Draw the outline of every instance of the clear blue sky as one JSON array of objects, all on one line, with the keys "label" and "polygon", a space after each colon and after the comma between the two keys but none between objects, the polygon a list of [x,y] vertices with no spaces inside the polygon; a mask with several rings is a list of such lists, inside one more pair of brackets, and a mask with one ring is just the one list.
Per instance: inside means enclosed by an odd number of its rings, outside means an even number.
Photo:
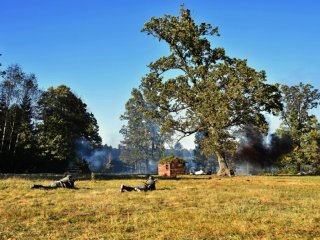
[{"label": "clear blue sky", "polygon": [[51,86],[56,87],[61,84],[67,85],[88,105],[88,109],[94,114],[100,127],[100,133],[104,143],[116,147],[121,139],[119,131],[123,123],[118,119],[124,111],[125,102],[129,99],[132,88],[138,86],[142,77],[147,73],[147,64],[168,52],[167,47],[151,37],[139,31],[152,16],[160,17],[165,14],[178,15],[181,2],[192,11],[192,15],[198,23],[206,22],[219,27],[221,36],[213,42],[216,46],[224,47],[229,56],[248,59],[249,65],[259,70],[266,70],[269,83],[277,82],[292,85],[300,82],[309,83],[320,90],[320,0],[270,0],[266,1],[250,0],[207,1],[203,0],[186,0],[182,1],[170,0],[104,0],[0,0],[0,48],[2,68],[14,63],[20,64],[27,73],[35,73],[40,87],[46,89]]}]

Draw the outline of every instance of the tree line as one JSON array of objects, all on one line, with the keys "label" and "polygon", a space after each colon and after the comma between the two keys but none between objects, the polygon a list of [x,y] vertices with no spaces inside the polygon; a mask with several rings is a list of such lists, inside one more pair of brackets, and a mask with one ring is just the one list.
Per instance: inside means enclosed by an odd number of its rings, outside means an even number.
[{"label": "tree line", "polygon": [[101,147],[101,138],[98,132],[99,128],[94,115],[87,110],[87,105],[66,86],[62,85],[55,88],[51,87],[44,91],[39,89],[36,76],[33,74],[28,74],[24,72],[21,66],[15,64],[10,66],[4,71],[1,72],[2,78],[0,85],[0,166],[1,172],[50,172],[65,171],[69,166],[78,162],[83,162],[83,159],[77,154],[76,141],[80,139],[86,140],[92,148]]}]

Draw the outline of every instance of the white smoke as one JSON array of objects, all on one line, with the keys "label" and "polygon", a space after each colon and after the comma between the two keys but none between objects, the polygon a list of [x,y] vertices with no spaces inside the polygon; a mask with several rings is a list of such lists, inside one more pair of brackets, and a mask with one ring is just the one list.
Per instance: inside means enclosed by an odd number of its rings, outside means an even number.
[{"label": "white smoke", "polygon": [[84,139],[80,139],[76,141],[76,145],[77,153],[81,159],[85,160],[88,164],[91,171],[94,171],[101,170],[105,164],[108,159],[108,152],[107,150],[102,148],[98,149],[93,149],[88,142]]},{"label": "white smoke", "polygon": [[146,174],[158,174],[158,162],[153,160],[149,160],[148,163],[148,173]]}]

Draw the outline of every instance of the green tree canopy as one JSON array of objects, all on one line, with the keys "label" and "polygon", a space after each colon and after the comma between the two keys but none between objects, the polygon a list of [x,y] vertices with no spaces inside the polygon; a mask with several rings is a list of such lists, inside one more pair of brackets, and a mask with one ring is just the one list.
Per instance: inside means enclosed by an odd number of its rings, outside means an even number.
[{"label": "green tree canopy", "polygon": [[[3,71],[1,71],[1,67],[0,70],[0,77],[1,77],[6,73]],[[1,62],[0,64],[0,67],[2,66]],[[1,54],[0,54],[1,57],[3,55]]]},{"label": "green tree canopy", "polygon": [[263,114],[266,112],[275,114],[281,107],[280,94],[276,85],[266,84],[266,75],[264,71],[258,72],[247,65],[247,61],[226,56],[224,48],[212,48],[208,37],[219,36],[218,28],[214,28],[209,24],[205,23],[197,24],[191,17],[190,11],[181,7],[180,16],[165,15],[161,18],[152,17],[150,21],[146,23],[142,31],[169,45],[170,55],[162,57],[149,65],[149,72],[142,80],[141,86],[145,89],[144,94],[147,100],[158,108],[144,110],[149,118],[160,119],[162,131],[177,131],[187,136],[197,132],[207,132],[201,143],[203,152],[208,156],[214,155],[219,161],[219,175],[231,175],[225,157],[227,152],[236,150],[235,132],[247,125],[252,125],[266,132],[268,126]]},{"label": "green tree canopy", "polygon": [[121,153],[120,158],[125,162],[134,166],[137,171],[141,163],[143,163],[145,167],[145,171],[149,173],[149,161],[158,160],[162,156],[164,149],[164,144],[167,138],[169,137],[168,134],[161,134],[159,126],[153,121],[144,117],[143,109],[152,108],[148,103],[139,89],[133,89],[131,95],[133,96],[127,101],[125,113],[121,116],[121,120],[126,121],[126,125],[124,125],[120,131],[124,138],[121,144]]},{"label": "green tree canopy", "polygon": [[6,168],[12,171],[19,171],[22,167],[27,165],[28,159],[31,159],[31,155],[35,145],[33,135],[33,124],[35,117],[35,107],[37,99],[39,95],[39,91],[36,78],[34,74],[26,74],[19,65],[15,64],[8,67],[5,72],[3,80],[0,83],[0,134],[1,138],[0,145],[0,150],[6,162]]},{"label": "green tree canopy", "polygon": [[282,100],[284,104],[284,108],[281,112],[282,123],[278,132],[281,134],[287,134],[292,138],[294,146],[293,150],[290,154],[286,155],[283,160],[285,164],[295,164],[297,173],[301,171],[301,165],[306,164],[312,164],[316,169],[319,164],[319,140],[320,130],[318,121],[315,115],[311,114],[310,110],[317,108],[320,100],[320,95],[319,91],[309,84],[300,83],[299,85],[290,86],[284,85],[281,86],[282,94]]},{"label": "green tree canopy", "polygon": [[66,163],[76,158],[76,151],[75,147],[76,141],[83,138],[93,147],[97,147],[101,145],[101,139],[98,133],[98,127],[97,122],[92,113],[88,113],[86,104],[67,87],[62,85],[56,88],[50,87],[47,91],[43,93],[39,102],[39,121],[37,138],[41,154],[48,159],[53,160],[58,160]]}]

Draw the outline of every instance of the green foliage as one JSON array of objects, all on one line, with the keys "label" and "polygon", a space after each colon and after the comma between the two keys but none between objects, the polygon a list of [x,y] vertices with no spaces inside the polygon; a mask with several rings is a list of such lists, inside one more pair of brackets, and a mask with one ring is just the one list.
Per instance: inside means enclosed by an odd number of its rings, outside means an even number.
[{"label": "green foliage", "polygon": [[33,122],[35,118],[35,105],[39,92],[36,78],[34,74],[26,74],[19,65],[11,65],[6,70],[3,81],[0,84],[0,153],[2,156],[1,169],[5,171],[20,171],[32,163],[32,156],[35,151],[34,129]]},{"label": "green foliage", "polygon": [[186,161],[181,158],[174,156],[166,156],[168,157],[161,158],[159,161],[160,165],[161,164],[168,162],[181,163],[186,163],[184,162]]},{"label": "green foliage", "polygon": [[219,36],[218,28],[212,28],[211,24],[203,23],[197,25],[191,17],[190,12],[182,7],[179,17],[167,15],[161,18],[153,18],[144,25],[143,31],[159,40],[167,43],[170,49],[170,55],[162,57],[149,65],[150,72],[142,79],[141,85],[144,89],[143,93],[147,100],[153,104],[156,108],[146,110],[148,116],[159,120],[162,131],[176,131],[188,136],[197,132],[207,132],[201,143],[203,153],[209,156],[216,156],[220,165],[220,170],[227,167],[225,156],[236,149],[235,132],[247,125],[254,126],[267,133],[268,126],[263,114],[267,112],[275,114],[282,108],[280,100],[281,96],[277,85],[266,84],[266,75],[264,71],[258,72],[247,65],[247,61],[226,56],[224,49],[220,48],[212,48],[210,42],[206,37]]},{"label": "green foliage", "polygon": [[[1,71],[1,68],[0,69],[0,77],[2,77],[5,73],[5,71]],[[0,64],[0,68],[2,65],[0,62]],[[1,57],[3,55],[1,54],[0,54]]]},{"label": "green foliage", "polygon": [[77,156],[75,145],[76,141],[82,138],[88,141],[91,147],[96,147],[101,145],[101,139],[98,133],[98,126],[93,114],[87,112],[86,105],[83,101],[72,92],[71,89],[63,85],[56,88],[50,87],[47,91],[43,93],[38,104],[39,112],[39,121],[37,137],[39,148],[43,158],[56,160],[64,162],[75,160]]},{"label": "green foliage", "polygon": [[101,139],[98,132],[99,128],[97,122],[92,113],[87,112],[86,106],[81,99],[75,96],[67,86],[61,86],[57,88],[49,88],[48,91],[42,92],[38,89],[37,80],[34,74],[26,74],[19,65],[15,64],[8,67],[5,72],[3,80],[0,83],[0,171],[4,172],[41,171],[64,171],[67,164],[71,161],[77,160],[75,148],[75,140],[82,138],[89,142],[92,148],[97,147],[101,145]]},{"label": "green foliage", "polygon": [[289,154],[283,157],[282,161],[283,165],[290,164],[295,166],[295,172],[300,172],[303,166],[311,165],[315,172],[319,171],[319,165],[320,159],[319,155],[320,151],[320,125],[316,117],[308,112],[313,109],[318,107],[320,96],[319,91],[309,84],[300,83],[299,85],[289,87],[285,85],[280,86],[283,93],[282,100],[284,104],[283,110],[281,113],[281,118],[283,121],[278,132],[280,134],[284,134],[288,135],[292,138],[294,146],[293,147],[293,151]]},{"label": "green foliage", "polygon": [[124,125],[120,131],[124,138],[121,144],[121,152],[120,159],[133,166],[137,169],[142,163],[145,167],[145,171],[148,172],[148,168],[149,160],[158,160],[162,155],[164,151],[164,143],[169,136],[168,134],[162,134],[158,125],[151,119],[146,117],[143,112],[143,109],[151,109],[153,106],[147,102],[139,89],[133,89],[131,94],[132,96],[126,104],[126,112],[121,116],[121,120],[126,121],[126,125]]}]

